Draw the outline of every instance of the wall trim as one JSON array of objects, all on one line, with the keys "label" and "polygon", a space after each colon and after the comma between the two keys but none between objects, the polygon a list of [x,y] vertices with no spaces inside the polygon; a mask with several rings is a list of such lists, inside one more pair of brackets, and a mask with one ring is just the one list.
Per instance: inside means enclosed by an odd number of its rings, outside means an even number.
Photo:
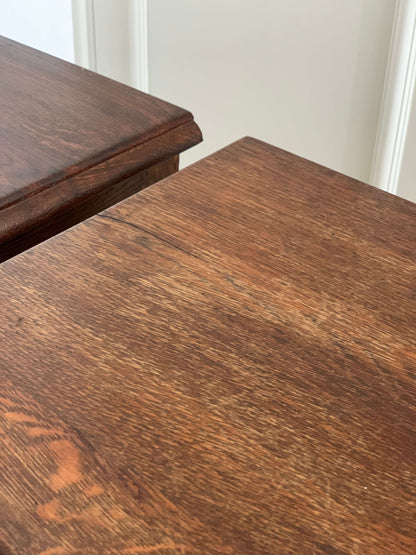
[{"label": "wall trim", "polygon": [[149,89],[148,41],[148,5],[147,0],[130,0],[130,29],[129,29],[131,57],[130,64],[131,70],[132,86],[147,93]]},{"label": "wall trim", "polygon": [[370,183],[391,193],[396,194],[405,146],[416,79],[416,0],[396,0],[396,5],[388,60],[379,123],[377,133],[370,179]]},{"label": "wall trim", "polygon": [[[128,34],[129,40],[129,62],[130,74],[129,85],[148,93],[149,85],[148,44],[148,22],[147,13],[148,5],[147,0],[128,0],[129,18],[123,24],[126,28],[114,29],[114,34],[108,39],[116,41],[121,34]],[[96,27],[97,23],[94,13],[94,0],[72,0],[73,29],[74,39],[74,53],[75,63],[90,70],[95,71],[105,64],[100,64],[100,53],[96,41]],[[106,3],[99,7],[106,9]]]},{"label": "wall trim", "polygon": [[94,0],[72,0],[73,35],[74,39],[74,58],[76,64],[93,71],[97,71],[97,58],[95,34]]}]

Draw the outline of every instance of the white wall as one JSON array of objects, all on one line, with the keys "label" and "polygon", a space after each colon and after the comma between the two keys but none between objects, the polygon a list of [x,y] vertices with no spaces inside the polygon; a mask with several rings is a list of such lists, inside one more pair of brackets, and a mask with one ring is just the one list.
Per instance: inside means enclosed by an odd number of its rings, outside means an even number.
[{"label": "white wall", "polygon": [[73,34],[71,0],[0,0],[0,34],[7,37],[65,60],[73,62],[74,56]]},{"label": "white wall", "polygon": [[192,110],[204,134],[204,143],[183,156],[184,163],[188,163],[224,146],[239,137],[249,134],[345,173],[366,181],[369,177],[380,106],[395,3],[391,0],[213,0],[207,2],[186,0],[150,0],[148,4],[149,18],[149,75],[150,93]]}]

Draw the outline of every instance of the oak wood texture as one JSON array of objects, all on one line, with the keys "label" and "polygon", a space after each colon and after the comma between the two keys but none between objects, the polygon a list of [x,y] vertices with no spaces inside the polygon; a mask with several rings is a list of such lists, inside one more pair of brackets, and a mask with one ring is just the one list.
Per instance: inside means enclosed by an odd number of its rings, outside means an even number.
[{"label": "oak wood texture", "polygon": [[127,196],[176,171],[178,154],[201,141],[200,131],[189,112],[136,90],[0,36],[0,134],[1,138],[0,165],[0,262],[104,209]]},{"label": "oak wood texture", "polygon": [[408,554],[416,552],[415,505],[416,205],[248,137],[186,169],[0,266],[1,382],[0,440],[2,445],[0,503],[2,518],[0,552],[9,554],[132,553],[245,553]]}]

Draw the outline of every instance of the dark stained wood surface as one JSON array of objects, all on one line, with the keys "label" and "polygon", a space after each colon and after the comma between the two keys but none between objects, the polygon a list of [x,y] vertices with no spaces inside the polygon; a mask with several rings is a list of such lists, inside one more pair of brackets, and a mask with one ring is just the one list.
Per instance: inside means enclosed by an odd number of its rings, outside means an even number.
[{"label": "dark stained wood surface", "polygon": [[[161,173],[162,168],[167,169],[166,160],[171,157],[170,168],[174,167],[180,152],[201,141],[201,134],[189,112],[136,90],[0,36],[0,167],[0,261],[22,250],[80,221],[77,217],[77,205],[82,204],[87,217],[110,206],[110,199],[120,199],[154,182],[146,181],[144,171],[151,166],[159,165],[158,177],[163,178],[173,172]],[[132,175],[137,177],[136,183],[132,186]],[[129,178],[129,188],[122,185]],[[51,221],[57,222],[52,228]]]},{"label": "dark stained wood surface", "polygon": [[[116,163],[105,170],[100,166],[99,171],[102,176],[109,175],[109,181],[100,180],[99,185],[91,190],[91,184],[95,183],[95,176],[97,172],[95,167],[61,183],[53,195],[47,190],[33,197],[29,197],[24,201],[0,211],[0,235],[3,231],[3,241],[0,245],[0,261],[4,261],[33,246],[82,221],[138,191],[176,172],[178,168],[178,156],[174,156],[130,176],[117,180],[113,183],[111,170],[115,168],[118,173],[121,167]],[[133,164],[137,163],[137,156],[133,155]],[[152,148],[154,141],[150,141],[148,147]],[[127,163],[124,168],[129,168]]]},{"label": "dark stained wood surface", "polygon": [[241,553],[413,554],[416,549],[415,433],[416,299],[416,205],[248,137],[0,266],[1,375],[0,440],[2,445],[0,503],[0,552],[8,554],[133,553]]}]

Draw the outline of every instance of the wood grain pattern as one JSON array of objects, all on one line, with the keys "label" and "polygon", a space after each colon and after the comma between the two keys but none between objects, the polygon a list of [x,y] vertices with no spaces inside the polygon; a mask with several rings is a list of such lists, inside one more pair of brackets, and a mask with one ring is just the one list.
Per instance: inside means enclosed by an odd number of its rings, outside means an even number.
[{"label": "wood grain pattern", "polygon": [[[144,179],[144,171],[151,166],[159,166],[153,173],[161,178],[171,174],[179,153],[201,141],[201,134],[190,113],[182,109],[121,84],[7,39],[0,37],[0,125],[1,143],[0,162],[1,166],[0,187],[0,261],[80,221],[76,208],[81,202],[89,216],[110,206],[109,200],[115,198],[121,199],[153,183]],[[125,188],[122,182],[133,175],[137,175],[137,185],[132,187],[134,180]],[[170,167],[165,161],[172,157]],[[51,219],[56,223],[56,227],[51,226]]]},{"label": "wood grain pattern", "polygon": [[[109,181],[100,181],[101,187],[91,191],[90,185],[96,171],[95,167],[91,170],[78,175],[59,185],[57,190],[51,195],[49,189],[35,197],[29,197],[23,201],[1,211],[0,230],[4,242],[0,243],[0,261],[6,260],[90,217],[135,193],[176,172],[178,168],[178,155],[154,165],[119,181],[110,175]],[[42,213],[39,219],[39,207]],[[64,205],[66,210],[61,211]],[[119,174],[120,168],[116,166]]]},{"label": "wood grain pattern", "polygon": [[[0,551],[2,555],[29,553],[56,555],[67,553],[95,553],[139,554],[146,553],[181,554],[192,551],[192,541],[196,537],[215,553],[218,547],[204,531],[200,523],[177,510],[167,499],[144,484],[139,477],[131,473],[128,467],[120,468],[108,464],[82,436],[80,431],[74,428],[70,429],[54,417],[48,419],[35,400],[25,395],[13,385],[4,380],[2,387],[8,391],[13,391],[13,400],[0,396],[0,443],[1,447],[0,472],[2,479],[0,491],[1,522],[0,535]],[[6,513],[8,522],[4,523]]]},{"label": "wood grain pattern", "polygon": [[[413,554],[416,548],[415,417],[416,305],[416,206],[248,137],[0,266],[1,378],[4,389],[3,440],[6,444],[1,509],[5,516],[1,544],[5,552],[37,554],[52,548],[68,554],[81,540],[84,552],[154,548],[161,553],[168,544],[174,553],[296,553]],[[66,531],[43,518],[79,514],[84,503],[98,514],[108,506],[138,517],[126,521],[131,537],[116,526],[101,540],[102,530],[94,523],[89,540],[77,528]],[[152,520],[125,482],[126,468],[130,480],[151,492]],[[28,429],[61,429],[60,436],[34,438]],[[89,488],[105,486],[106,500],[87,500]],[[53,505],[36,514],[35,498]]]}]

